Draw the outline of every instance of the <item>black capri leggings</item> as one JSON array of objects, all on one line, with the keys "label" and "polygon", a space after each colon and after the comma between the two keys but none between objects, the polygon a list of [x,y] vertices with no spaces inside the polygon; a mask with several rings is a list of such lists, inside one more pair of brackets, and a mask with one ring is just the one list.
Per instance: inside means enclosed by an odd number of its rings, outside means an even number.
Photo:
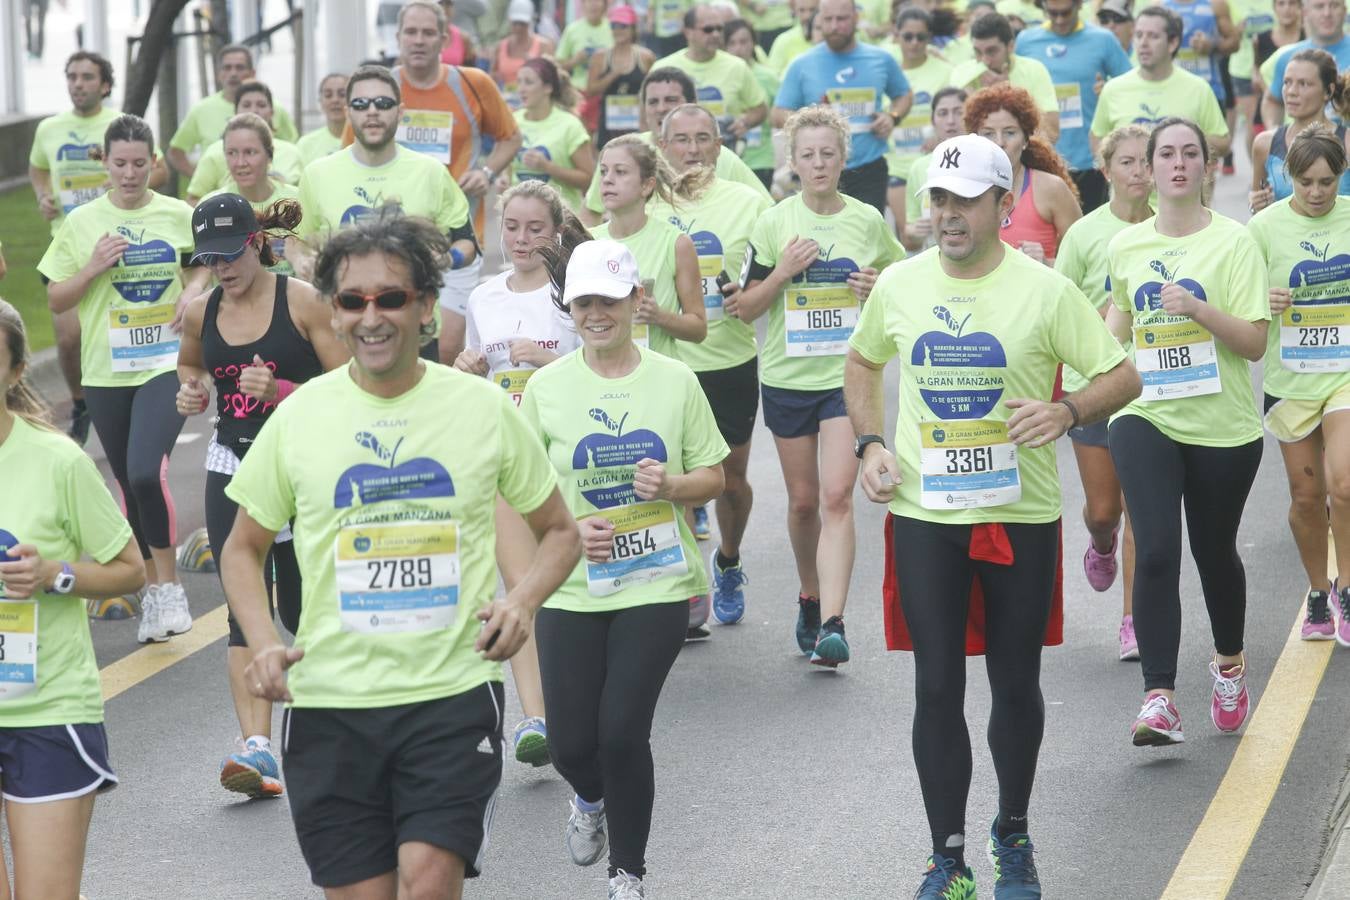
[{"label": "black capri leggings", "polygon": [[[264,566],[264,573],[269,592],[269,611],[279,610],[282,624],[293,636],[297,631],[301,605],[301,578],[293,540],[273,544]],[[232,476],[208,471],[206,479],[205,510],[208,538],[214,558],[220,561],[224,543],[229,536],[239,506],[224,493]],[[231,609],[227,609],[229,632],[228,647],[248,646]]]},{"label": "black capri leggings", "polygon": [[[84,393],[88,410],[110,467],[123,495],[127,517],[144,559],[150,559],[150,548],[161,549],[174,547],[175,541],[175,513],[167,481],[168,460],[185,420],[176,412],[175,399],[180,384],[175,372],[165,372],[136,387],[107,387],[85,386]],[[159,578],[172,577],[173,572],[159,574]]]},{"label": "black capri leggings", "polygon": [[1041,651],[1052,602],[1058,558],[1060,523],[1004,525],[1016,559],[1011,567],[969,559],[971,526],[943,524],[896,516],[892,518],[895,569],[903,614],[914,646],[916,707],[912,730],[913,754],[935,847],[943,847],[948,836],[965,833],[965,815],[972,768],[971,743],[964,712],[966,677],[965,641],[969,594],[974,576],[980,577],[985,607],[986,666],[993,702],[986,735],[999,783],[999,812],[1002,817],[1026,818],[1044,727],[1044,706],[1039,683]]},{"label": "black capri leggings", "polygon": [[645,856],[655,796],[654,768],[650,745],[652,721],[664,682],[683,644],[690,619],[687,601],[643,605],[611,612],[579,613],[547,608],[540,610],[536,620],[536,637],[548,723],[548,745],[555,766],[582,799],[592,803],[604,799],[608,825],[610,877],[619,869],[640,877],[645,874]]},{"label": "black capri leggings", "polygon": [[1191,552],[1198,571],[1217,653],[1235,656],[1243,651],[1246,591],[1245,571],[1235,542],[1245,503],[1262,457],[1263,440],[1232,447],[1209,447],[1177,443],[1139,415],[1127,415],[1114,420],[1108,431],[1110,450],[1133,523],[1136,551],[1133,596],[1133,617],[1146,690],[1175,688],[1181,630],[1180,570],[1182,550],[1181,513],[1184,504]]}]

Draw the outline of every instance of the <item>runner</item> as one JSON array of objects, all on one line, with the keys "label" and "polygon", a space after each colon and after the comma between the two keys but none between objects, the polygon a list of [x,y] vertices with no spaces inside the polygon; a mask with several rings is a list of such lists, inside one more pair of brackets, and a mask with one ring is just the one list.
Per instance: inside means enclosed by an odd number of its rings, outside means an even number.
[{"label": "runner", "polygon": [[971,24],[969,32],[974,58],[966,62],[955,64],[950,76],[950,84],[972,92],[1001,84],[1007,84],[1024,89],[1031,96],[1035,109],[1040,111],[1039,135],[1052,145],[1058,140],[1060,129],[1058,98],[1049,71],[1037,60],[1014,53],[1015,36],[1007,18],[998,12],[981,16]]},{"label": "runner", "polygon": [[583,0],[580,4],[581,16],[568,23],[561,34],[556,53],[556,63],[562,70],[570,73],[571,80],[574,85],[585,84],[592,60],[600,51],[613,47],[615,38],[606,16],[607,0]]},{"label": "runner", "polygon": [[[1337,71],[1335,60],[1325,50],[1305,49],[1295,52],[1285,68],[1283,95],[1289,121],[1258,136],[1252,150],[1253,165],[1252,186],[1249,196],[1251,211],[1259,212],[1276,201],[1288,198],[1293,192],[1293,183],[1285,167],[1285,158],[1293,141],[1306,129],[1315,125],[1334,130],[1335,136],[1345,144],[1350,140],[1344,124],[1334,124],[1327,118],[1326,109],[1330,107],[1342,119],[1350,116],[1350,74],[1342,76]],[[1342,176],[1339,193],[1350,194],[1350,172]]]},{"label": "runner", "polygon": [[1331,54],[1336,61],[1339,71],[1350,69],[1350,36],[1345,33],[1347,6],[1345,0],[1304,0],[1302,25],[1308,38],[1282,48],[1263,64],[1261,74],[1266,79],[1267,90],[1262,102],[1262,118],[1272,126],[1285,120],[1283,101],[1284,70],[1295,52],[1305,49],[1321,49]]},{"label": "runner", "polygon": [[453,24],[454,6],[453,0],[438,0],[447,20],[445,44],[440,56],[441,62],[456,66],[476,64],[477,53],[472,37],[468,32]]},{"label": "runner", "polygon": [[[1110,31],[1127,54],[1132,51],[1134,25],[1133,12],[1133,0],[1103,0],[1097,11],[1096,16],[1098,24]],[[1293,0],[1296,4],[1299,0]]]},{"label": "runner", "polygon": [[[927,170],[932,154],[926,153],[913,160],[906,181],[906,208],[901,241],[907,251],[913,252],[935,245],[928,193],[922,189],[927,177]],[[931,124],[934,138],[938,143],[966,132],[964,125],[964,106],[968,95],[961,89],[949,86],[940,89],[933,95]]]},{"label": "runner", "polygon": [[842,392],[846,343],[879,271],[905,255],[893,232],[873,207],[839,192],[839,181],[850,144],[848,120],[831,108],[811,105],[793,114],[785,125],[789,163],[802,182],[802,192],[784,200],[759,219],[750,239],[741,276],[743,291],[726,298],[725,313],[748,323],[767,312],[769,316],[762,352],[761,388],[765,424],[774,436],[789,502],[788,530],[800,583],[795,633],[798,647],[815,664],[832,668],[850,659],[842,620],[853,566],[855,542],[852,497],[858,470]]},{"label": "runner", "polygon": [[[775,96],[779,86],[779,77],[770,67],[759,61],[757,54],[762,54],[756,39],[756,33],[753,27],[743,19],[731,19],[724,26],[724,39],[729,53],[745,61],[767,96]],[[747,131],[740,154],[746,165],[750,167],[767,190],[771,188],[775,165],[775,152],[772,122],[767,120],[760,125]]]},{"label": "runner", "polygon": [[571,111],[577,104],[577,95],[570,82],[560,78],[558,67],[549,59],[533,58],[523,64],[517,76],[522,107],[514,113],[524,141],[510,170],[513,184],[532,179],[555,184],[565,204],[571,209],[579,209],[582,191],[588,187],[595,169],[595,152],[585,126]]},{"label": "runner", "polygon": [[[988,839],[997,899],[1041,897],[1027,816],[1046,716],[1039,684],[1041,645],[1062,640],[1051,626],[1063,603],[1055,597],[1059,569],[1061,503],[1053,442],[1075,426],[1103,419],[1139,393],[1139,376],[1078,289],[1066,278],[1007,248],[999,238],[999,222],[1012,211],[1012,166],[996,143],[967,134],[937,145],[927,180],[940,248],[890,267],[880,276],[853,335],[846,365],[847,402],[868,499],[889,505],[888,528],[899,604],[888,598],[887,620],[902,619],[912,643],[891,649],[914,649],[916,705],[912,744],[932,840],[932,854],[917,899],[974,900],[975,880],[965,858],[965,814],[973,764],[964,708],[967,652],[985,652],[992,703],[988,733],[998,785],[998,809]],[[883,368],[898,355],[901,367],[894,455],[884,441]],[[1050,388],[1060,361],[1088,375],[1090,384],[1057,402],[1051,402]],[[983,630],[979,650],[969,646],[968,619],[980,621],[969,595],[976,580],[982,593]],[[976,389],[949,386],[967,383],[990,386]]]},{"label": "runner", "polygon": [[[1054,268],[1074,282],[1104,317],[1109,306],[1107,248],[1112,237],[1132,224],[1144,221],[1154,215],[1148,203],[1153,186],[1147,169],[1146,152],[1149,130],[1141,125],[1126,125],[1107,136],[1100,145],[1102,168],[1112,200],[1075,222],[1064,235]],[[1132,612],[1134,565],[1134,536],[1123,502],[1120,484],[1108,448],[1106,420],[1069,430],[1085,498],[1082,516],[1090,538],[1083,559],[1084,574],[1091,588],[1102,593],[1114,583],[1118,570],[1116,553],[1119,546],[1123,568],[1123,611],[1118,633],[1119,660],[1139,659]],[[1080,390],[1087,381],[1070,367],[1063,371],[1063,390],[1071,393]]]},{"label": "runner", "polygon": [[822,0],[816,22],[824,37],[823,43],[804,53],[788,67],[776,98],[772,116],[775,127],[784,127],[792,112],[809,104],[826,103],[837,109],[847,122],[851,137],[849,155],[840,181],[842,193],[871,205],[883,216],[887,208],[887,165],[885,156],[893,129],[904,120],[915,98],[897,60],[883,49],[860,43],[857,38],[858,13],[851,0]]},{"label": "runner", "polygon": [[[1250,155],[1254,138],[1261,129],[1259,116],[1260,94],[1255,88],[1256,49],[1260,38],[1271,33],[1277,22],[1274,0],[1230,0],[1229,7],[1234,26],[1239,36],[1238,48],[1229,56],[1224,58],[1221,64],[1226,67],[1234,96],[1234,117],[1244,122],[1244,144]],[[1281,0],[1288,5],[1294,0]]]},{"label": "runner", "polygon": [[[677,355],[694,370],[714,415],[719,432],[731,450],[723,463],[725,487],[715,506],[720,542],[711,559],[712,615],[722,625],[736,624],[745,614],[744,586],[748,580],[740,560],[740,548],[754,500],[748,477],[750,445],[758,410],[757,345],[753,326],[725,313],[726,296],[740,290],[727,273],[745,256],[745,247],[758,218],[772,207],[768,201],[746,186],[712,176],[717,156],[725,152],[716,138],[717,122],[705,108],[691,104],[677,108],[663,122],[662,148],[666,161],[681,175],[698,170],[708,173],[671,203],[656,196],[647,204],[651,217],[669,222],[692,238],[697,254],[707,321],[707,337],[700,343],[677,342]],[[695,514],[695,531],[707,526],[706,508]]]},{"label": "runner", "polygon": [[555,49],[552,42],[534,31],[536,11],[532,0],[511,0],[507,9],[507,18],[510,29],[508,34],[500,40],[492,55],[491,74],[511,110],[519,110],[521,103],[517,80],[518,73],[525,61],[547,55],[552,56]]},{"label": "runner", "polygon": [[[273,149],[271,130],[262,118],[250,113],[243,113],[233,118],[227,126],[223,141],[229,176],[226,187],[207,195],[207,199],[227,193],[243,196],[258,215],[282,200],[298,200],[299,192],[297,187],[270,177],[269,172]],[[298,202],[295,211],[295,220],[290,226],[277,229],[269,237],[273,262],[267,266],[268,271],[292,277],[296,272],[290,258],[304,255],[295,235],[302,217]]]},{"label": "runner", "polygon": [[1068,228],[1082,216],[1076,185],[1060,157],[1049,143],[1037,135],[1038,113],[1028,92],[1011,85],[997,85],[979,91],[970,97],[963,110],[966,130],[992,140],[1000,146],[1013,164],[1014,192],[1012,211],[1002,223],[1000,233],[1003,240],[1040,262],[1053,266],[1060,241]]},{"label": "runner", "polygon": [[545,443],[570,513],[580,518],[584,556],[536,619],[546,705],[550,713],[549,748],[556,767],[575,792],[564,839],[573,863],[587,867],[602,858],[609,833],[609,900],[644,898],[645,857],[656,787],[649,736],[661,689],[684,640],[688,619],[686,598],[708,591],[696,543],[680,509],[708,502],[723,492],[721,463],[728,453],[697,380],[685,364],[637,345],[631,332],[644,293],[634,255],[623,245],[608,239],[583,242],[568,255],[545,246],[559,307],[570,313],[582,348],[536,373],[527,385],[521,410]]},{"label": "runner", "polygon": [[1054,147],[1065,160],[1081,198],[1084,212],[1090,212],[1108,201],[1107,184],[1102,171],[1096,167],[1089,137],[1089,127],[1095,114],[1098,90],[1107,79],[1123,75],[1131,70],[1132,64],[1113,34],[1104,29],[1082,23],[1083,0],[1043,0],[1046,25],[1021,32],[1016,43],[1016,53],[1040,61],[1050,74],[1058,101],[1059,135]]},{"label": "runner", "polygon": [[1273,76],[1274,58],[1284,47],[1305,40],[1302,24],[1302,0],[1275,0],[1274,7],[1275,24],[1271,30],[1258,35],[1255,42],[1255,70],[1253,80],[1253,88],[1257,98],[1257,109],[1254,121],[1262,124],[1263,129],[1272,128],[1277,122],[1266,123],[1264,119],[1266,105],[1263,101],[1268,88],[1266,77],[1268,70]]},{"label": "runner", "polygon": [[1186,120],[1166,119],[1153,129],[1146,150],[1158,202],[1158,216],[1122,230],[1108,245],[1108,267],[1113,303],[1106,322],[1122,343],[1131,341],[1144,386],[1142,395],[1110,421],[1109,446],[1135,527],[1136,552],[1133,611],[1145,689],[1144,704],[1131,729],[1135,746],[1174,744],[1184,740],[1174,695],[1181,628],[1180,569],[1182,549],[1181,514],[1185,509],[1192,555],[1199,573],[1215,646],[1211,717],[1219,731],[1236,732],[1246,719],[1249,705],[1243,644],[1247,582],[1235,540],[1243,509],[1262,454],[1261,430],[1246,362],[1262,359],[1270,316],[1263,263],[1255,243],[1240,225],[1205,207],[1200,199],[1211,154],[1200,126]]},{"label": "runner", "polygon": [[78,309],[82,330],[81,365],[86,398],[93,424],[123,497],[126,513],[146,565],[147,579],[137,636],[140,642],[164,641],[193,627],[186,596],[176,577],[174,509],[167,479],[167,463],[184,421],[180,416],[166,414],[178,385],[174,370],[178,349],[179,296],[194,296],[206,287],[207,270],[182,266],[181,257],[192,250],[190,206],[147,188],[155,152],[150,126],[137,116],[121,115],[107,127],[100,150],[111,184],[110,191],[70,212],[37,267],[48,280],[49,307],[57,313]]},{"label": "runner", "polygon": [[1220,58],[1237,50],[1241,35],[1234,25],[1227,0],[1161,0],[1160,5],[1177,15],[1182,21],[1183,31],[1181,43],[1174,61],[1177,66],[1200,77],[1209,84],[1221,106],[1227,109],[1232,103],[1221,78]]},{"label": "runner", "polygon": [[[201,197],[225,187],[229,179],[228,162],[225,156],[223,137],[205,148],[186,190],[187,203],[194,206]],[[288,184],[298,184],[304,165],[300,151],[294,143],[273,137],[273,158],[269,166],[269,175]],[[271,89],[259,82],[249,82],[239,88],[236,101],[236,114],[250,113],[260,116],[271,129],[274,111]],[[228,121],[222,131],[228,127]]]},{"label": "runner", "polygon": [[[551,301],[548,269],[534,249],[540,243],[572,245],[588,237],[552,187],[534,180],[511,187],[502,196],[502,250],[513,267],[482,284],[470,295],[467,305],[467,346],[454,363],[456,368],[500,385],[519,406],[525,385],[537,370],[577,348],[579,340],[569,317],[560,314]],[[511,661],[511,669],[525,717],[515,726],[513,740],[515,756],[519,762],[539,767],[549,763],[544,700],[533,633]],[[525,522],[499,495],[496,512],[496,560],[508,593],[526,574],[537,548]]]},{"label": "runner", "polygon": [[598,104],[598,127],[596,133],[596,147],[604,147],[614,136],[639,131],[641,127],[641,105],[639,96],[645,75],[650,70],[655,57],[651,50],[637,44],[637,13],[629,6],[614,6],[608,13],[609,26],[613,36],[613,46],[597,51],[590,59],[585,92],[588,99]]},{"label": "runner", "polygon": [[1294,194],[1254,216],[1248,226],[1267,266],[1271,314],[1280,317],[1278,327],[1270,329],[1263,370],[1267,430],[1279,439],[1290,490],[1289,524],[1310,584],[1301,636],[1305,640],[1336,640],[1350,648],[1350,584],[1340,590],[1334,582],[1326,588],[1328,519],[1336,547],[1336,571],[1350,573],[1350,498],[1342,487],[1350,482],[1350,458],[1346,446],[1350,414],[1350,358],[1341,350],[1339,314],[1346,308],[1348,274],[1341,266],[1350,248],[1350,198],[1337,196],[1337,183],[1343,181],[1347,158],[1344,137],[1318,124],[1302,130],[1290,146],[1287,163]]},{"label": "runner", "polygon": [[897,123],[890,137],[890,148],[886,156],[888,176],[888,206],[895,220],[897,236],[905,243],[907,186],[910,171],[926,149],[936,143],[925,131],[933,119],[932,101],[948,82],[951,66],[929,50],[929,42],[932,38],[932,19],[928,12],[918,7],[906,7],[897,17],[892,37],[881,45],[901,63],[902,72],[914,91],[914,101],[904,118]]},{"label": "runner", "polygon": [[[69,211],[101,195],[107,189],[107,172],[91,152],[100,145],[106,128],[120,113],[103,102],[111,93],[114,81],[112,65],[102,55],[82,50],[70,55],[65,67],[66,84],[73,110],[48,117],[38,124],[30,154],[28,173],[41,215],[51,223],[51,233],[54,238]],[[81,384],[80,357],[80,324],[78,314],[73,310],[51,316],[61,372],[73,401],[68,435],[82,446],[87,442],[90,422]]]},{"label": "runner", "polygon": [[296,144],[303,165],[307,165],[317,159],[336,152],[342,148],[342,133],[347,122],[346,101],[347,74],[331,72],[320,81],[319,90],[320,108],[324,115],[324,125],[300,137]]},{"label": "runner", "polygon": [[[723,134],[740,140],[768,117],[770,98],[766,97],[756,78],[745,63],[722,49],[724,26],[721,13],[708,4],[700,3],[688,9],[683,18],[683,33],[687,47],[656,60],[652,69],[671,67],[686,73],[694,82],[698,103],[709,109],[717,119]],[[659,126],[649,120],[649,126],[654,130]]]},{"label": "runner", "polygon": [[[524,644],[537,608],[562,583],[580,555],[577,526],[560,497],[548,459],[505,393],[483,381],[418,359],[419,336],[431,329],[443,257],[452,243],[436,226],[417,218],[384,214],[336,233],[316,263],[316,287],[333,302],[331,321],[353,358],[351,364],[313,379],[273,412],[225,492],[241,507],[222,555],[221,571],[228,602],[254,655],[245,679],[255,697],[288,702],[282,750],[292,817],[311,878],[330,897],[461,896],[463,878],[478,875],[502,770],[502,661]],[[284,646],[268,612],[263,564],[278,534],[292,519],[303,591],[296,647]],[[493,506],[498,491],[525,516],[540,545],[531,569],[514,591],[494,601]],[[325,455],[296,454],[300,446],[324,446]]]},{"label": "runner", "polygon": [[25,327],[17,309],[0,299],[0,458],[9,484],[0,499],[0,618],[3,622],[5,679],[0,689],[0,765],[3,769],[5,836],[13,858],[13,887],[0,856],[0,893],[7,897],[75,898],[79,892],[95,794],[112,789],[118,780],[110,765],[101,689],[84,600],[115,598],[139,590],[146,577],[130,528],[91,459],[50,426],[45,408],[23,378],[29,359]]},{"label": "runner", "polygon": [[781,78],[790,63],[807,50],[819,39],[819,34],[814,28],[814,22],[819,6],[819,0],[793,0],[791,7],[795,20],[793,25],[773,40],[771,47],[768,53],[767,65]]}]

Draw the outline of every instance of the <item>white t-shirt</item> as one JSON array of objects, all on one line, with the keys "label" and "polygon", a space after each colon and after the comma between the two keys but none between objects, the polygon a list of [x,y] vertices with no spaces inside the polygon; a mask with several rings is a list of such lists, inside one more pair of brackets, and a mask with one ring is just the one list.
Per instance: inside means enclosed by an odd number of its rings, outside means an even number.
[{"label": "white t-shirt", "polygon": [[524,292],[513,291],[507,284],[509,271],[497,275],[474,289],[467,300],[466,347],[484,353],[489,366],[488,378],[510,392],[518,405],[526,382],[537,368],[529,363],[511,361],[510,342],[516,338],[527,338],[559,356],[572,352],[580,345],[571,318],[558,310],[551,300],[551,285]]}]

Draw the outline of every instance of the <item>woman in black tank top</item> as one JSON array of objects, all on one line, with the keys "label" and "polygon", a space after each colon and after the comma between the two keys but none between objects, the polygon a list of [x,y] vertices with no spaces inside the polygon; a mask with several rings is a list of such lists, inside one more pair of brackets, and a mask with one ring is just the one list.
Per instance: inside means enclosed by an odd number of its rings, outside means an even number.
[{"label": "woman in black tank top", "polygon": [[[194,214],[195,260],[207,266],[219,283],[209,294],[191,299],[184,312],[178,364],[180,387],[175,403],[180,414],[191,415],[207,411],[212,383],[216,392],[216,432],[208,448],[205,506],[208,538],[214,558],[219,560],[238,508],[224,493],[236,469],[272,411],[300,384],[346,362],[350,355],[331,330],[331,312],[310,284],[265,270],[274,261],[268,229],[293,228],[299,217],[299,204],[287,199],[271,206],[259,221],[248,201],[236,194],[220,194],[203,201]],[[281,795],[278,766],[270,748],[271,703],[251,697],[243,674],[252,657],[231,612],[228,660],[229,683],[245,747],[222,760],[219,777],[223,787],[255,797]],[[267,571],[275,571],[276,601],[284,625],[295,634],[300,610],[300,574],[291,540],[274,543]]]},{"label": "woman in black tank top", "polygon": [[615,7],[609,14],[614,46],[595,53],[591,60],[584,94],[592,103],[598,97],[599,111],[596,146],[601,149],[612,137],[641,130],[640,90],[642,82],[654,59],[652,51],[636,44],[637,35],[636,18],[630,7]]}]

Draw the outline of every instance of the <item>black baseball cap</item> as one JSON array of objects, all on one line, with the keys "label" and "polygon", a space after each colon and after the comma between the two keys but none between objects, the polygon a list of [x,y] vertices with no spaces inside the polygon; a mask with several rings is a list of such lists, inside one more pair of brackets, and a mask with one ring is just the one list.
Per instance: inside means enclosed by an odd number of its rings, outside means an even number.
[{"label": "black baseball cap", "polygon": [[195,263],[202,254],[234,255],[242,250],[250,235],[257,233],[260,227],[256,214],[248,201],[238,194],[223,193],[201,201],[193,211],[192,226],[195,245],[195,251],[191,261]]}]

